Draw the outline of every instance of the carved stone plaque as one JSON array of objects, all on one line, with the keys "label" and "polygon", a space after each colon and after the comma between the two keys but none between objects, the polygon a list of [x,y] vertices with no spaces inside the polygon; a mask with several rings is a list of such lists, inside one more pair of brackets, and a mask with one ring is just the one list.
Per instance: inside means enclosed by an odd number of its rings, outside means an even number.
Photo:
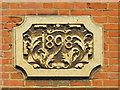
[{"label": "carved stone plaque", "polygon": [[43,77],[47,76],[52,77],[64,76],[71,77],[69,76],[85,77],[89,77],[92,71],[93,70],[97,67],[102,65],[103,58],[102,33],[102,28],[95,25],[94,25],[89,16],[26,16],[24,22],[19,26],[14,29],[14,56],[15,66],[18,66],[23,69],[26,73],[28,77]]}]

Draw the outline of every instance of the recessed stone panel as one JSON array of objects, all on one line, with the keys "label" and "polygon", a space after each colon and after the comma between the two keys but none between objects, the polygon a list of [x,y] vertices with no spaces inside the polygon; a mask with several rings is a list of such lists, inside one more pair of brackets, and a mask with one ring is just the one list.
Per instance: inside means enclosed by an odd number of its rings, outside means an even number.
[{"label": "recessed stone panel", "polygon": [[103,47],[102,43],[103,38],[102,33],[102,28],[98,26],[95,25],[91,20],[89,16],[26,16],[24,22],[19,26],[14,28],[14,61],[15,66],[19,66],[20,67],[26,72],[28,78],[29,77],[89,77],[92,71],[93,70],[97,67],[102,65],[103,61]]}]

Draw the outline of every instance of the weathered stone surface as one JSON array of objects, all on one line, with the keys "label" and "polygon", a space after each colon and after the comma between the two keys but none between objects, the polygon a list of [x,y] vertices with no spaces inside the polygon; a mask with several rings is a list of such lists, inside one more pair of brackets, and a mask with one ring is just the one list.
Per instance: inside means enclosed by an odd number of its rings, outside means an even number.
[{"label": "weathered stone surface", "polygon": [[102,28],[95,25],[94,25],[89,16],[26,16],[24,22],[19,26],[14,28],[14,61],[15,66],[18,66],[22,68],[26,73],[28,77],[44,77],[49,76],[56,77],[58,76],[69,77],[73,76],[78,77],[89,77],[92,70],[97,67],[102,65],[103,61],[103,47],[102,43],[103,37],[102,32]]}]

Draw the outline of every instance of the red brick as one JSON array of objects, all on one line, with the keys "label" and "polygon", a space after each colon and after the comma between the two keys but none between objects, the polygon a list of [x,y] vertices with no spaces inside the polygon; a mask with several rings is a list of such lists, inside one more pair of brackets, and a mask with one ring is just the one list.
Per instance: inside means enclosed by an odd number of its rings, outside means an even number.
[{"label": "red brick", "polygon": [[118,80],[104,80],[104,83],[103,81],[104,86],[118,86]]},{"label": "red brick", "polygon": [[23,79],[23,75],[20,73],[11,73],[10,75],[12,76],[9,78],[14,79]]},{"label": "red brick", "polygon": [[2,22],[2,16],[0,16],[0,22]]},{"label": "red brick", "polygon": [[111,51],[118,51],[118,45],[109,45],[110,52]]},{"label": "red brick", "polygon": [[[85,90],[87,89],[79,88],[75,88],[77,89],[73,88],[53,88],[53,90]],[[42,90],[44,90],[43,88]],[[48,90],[47,88],[46,90]],[[52,90],[51,88],[50,90]]]},{"label": "red brick", "polygon": [[0,68],[0,73],[3,72],[2,67],[1,65]]},{"label": "red brick", "polygon": [[26,85],[29,86],[49,86],[49,82],[45,80],[36,81],[32,81],[30,80],[26,82]]},{"label": "red brick", "polygon": [[2,79],[2,73],[0,73],[0,79]]},{"label": "red brick", "polygon": [[4,57],[7,58],[12,58],[12,52],[4,52]]},{"label": "red brick", "polygon": [[20,3],[9,3],[9,8],[12,9],[20,8]]},{"label": "red brick", "polygon": [[102,16],[103,11],[101,10],[92,10],[91,15],[94,16]]},{"label": "red brick", "polygon": [[2,22],[2,16],[0,16],[0,22]]},{"label": "red brick", "polygon": [[71,15],[90,15],[90,10],[71,10]]},{"label": "red brick", "polygon": [[118,23],[119,20],[118,17],[108,17],[108,22],[111,23]]},{"label": "red brick", "polygon": [[118,73],[108,73],[109,80],[110,79],[118,79],[119,77],[118,78]]},{"label": "red brick", "polygon": [[2,22],[9,22],[7,23],[19,22],[23,19],[19,17],[7,17],[3,16],[2,18]]},{"label": "red brick", "polygon": [[118,72],[118,66],[104,66],[104,71],[107,72]]},{"label": "red brick", "polygon": [[2,66],[2,59],[0,59],[0,63]]},{"label": "red brick", "polygon": [[2,79],[8,79],[9,77],[9,73],[2,73]]},{"label": "red brick", "polygon": [[9,64],[9,61],[11,60],[7,59],[2,59],[1,62],[2,60],[2,64]]},{"label": "red brick", "polygon": [[0,44],[0,50],[2,50],[2,44]]},{"label": "red brick", "polygon": [[26,15],[26,10],[3,10],[2,13],[4,15]]},{"label": "red brick", "polygon": [[22,3],[21,6],[21,8],[28,9],[39,9],[43,8],[43,4],[41,3]]},{"label": "red brick", "polygon": [[98,23],[106,23],[107,21],[107,17],[93,17],[94,21]]},{"label": "red brick", "polygon": [[27,10],[26,13],[28,15],[36,15],[36,10]]},{"label": "red brick", "polygon": [[56,10],[38,10],[38,14],[42,14],[51,15],[49,14],[57,15],[58,13],[58,11]]},{"label": "red brick", "polygon": [[51,83],[50,86],[69,86],[69,81],[67,80],[58,80],[60,81],[57,80],[53,82],[52,81],[48,83]]},{"label": "red brick", "polygon": [[[75,88],[75,90],[86,90],[86,88]],[[68,90],[69,90],[69,89],[68,88]]]},{"label": "red brick", "polygon": [[26,83],[27,86],[36,86],[35,81],[29,80],[27,80]]},{"label": "red brick", "polygon": [[22,18],[18,17],[8,17],[10,18],[9,22],[12,23],[21,22],[22,20]]},{"label": "red brick", "polygon": [[13,60],[11,58],[9,63],[12,64],[13,64]]},{"label": "red brick", "polygon": [[119,14],[118,15],[118,10],[104,10],[102,14],[104,16],[118,16]]},{"label": "red brick", "polygon": [[35,81],[37,87],[38,86],[49,86],[49,81],[45,80],[40,80],[42,81]]},{"label": "red brick", "polygon": [[105,24],[104,27],[105,30],[119,30],[118,25],[116,24]]},{"label": "red brick", "polygon": [[118,43],[118,38],[104,38],[104,43],[107,44],[118,44],[119,42]]},{"label": "red brick", "polygon": [[110,31],[109,33],[109,37],[119,37],[120,35],[120,33],[117,31]]},{"label": "red brick", "polygon": [[104,65],[108,65],[109,63],[109,59],[104,59]]},{"label": "red brick", "polygon": [[93,80],[92,83],[93,81],[93,86],[102,86],[102,80]]},{"label": "red brick", "polygon": [[4,2],[3,4],[2,2],[2,8],[4,9],[9,8],[9,4]]},{"label": "red brick", "polygon": [[2,12],[3,8],[0,12],[0,15],[2,15]]},{"label": "red brick", "polygon": [[9,17],[3,16],[2,18],[2,22],[9,22]]},{"label": "red brick", "polygon": [[6,31],[0,31],[0,36],[9,36],[11,34],[9,32],[5,30]]},{"label": "red brick", "polygon": [[72,82],[71,81],[70,86],[91,86],[91,82],[85,81],[81,81],[83,82]]},{"label": "red brick", "polygon": [[[9,50],[10,49],[9,45],[1,45],[3,46],[0,45],[1,46],[0,49],[1,50]],[[1,49],[1,47],[2,47],[2,48]]]},{"label": "red brick", "polygon": [[[0,44],[4,43],[3,42],[3,38],[1,36],[0,38]],[[1,46],[1,48],[2,48],[2,47]]]},{"label": "red brick", "polygon": [[12,43],[12,38],[10,37],[4,37],[3,39],[3,43]]},{"label": "red brick", "polygon": [[87,6],[87,8],[94,9],[106,9],[107,8],[107,4],[105,3],[88,3]]},{"label": "red brick", "polygon": [[55,89],[51,88],[41,88],[41,90],[56,90],[56,87]]},{"label": "red brick", "polygon": [[118,7],[120,7],[119,3],[109,3],[109,7],[108,5],[109,9],[118,9]]},{"label": "red brick", "polygon": [[108,74],[106,73],[95,73],[93,77],[95,79],[107,79],[108,78]]},{"label": "red brick", "polygon": [[104,31],[104,37],[109,37],[109,32],[108,31]]},{"label": "red brick", "polygon": [[107,51],[108,51],[109,47],[107,44],[104,44],[104,50]]},{"label": "red brick", "polygon": [[120,57],[118,54],[120,53],[117,52],[105,52],[104,55],[104,57],[109,58],[116,58]]},{"label": "red brick", "polygon": [[10,23],[12,24],[5,24],[4,23],[3,28],[6,29],[12,30],[14,26],[15,28],[16,24]]},{"label": "red brick", "polygon": [[69,15],[69,10],[60,10],[59,13],[61,15]]},{"label": "red brick", "polygon": [[54,8],[57,9],[73,9],[74,7],[74,3],[54,3]]},{"label": "red brick", "polygon": [[24,85],[24,81],[20,80],[4,80],[4,86],[23,86]]},{"label": "red brick", "polygon": [[43,3],[43,8],[49,9],[53,8],[53,3]]},{"label": "red brick", "polygon": [[3,24],[0,24],[0,29],[2,29]]},{"label": "red brick", "polygon": [[0,87],[1,85],[0,89],[2,90],[2,80],[0,80]]},{"label": "red brick", "polygon": [[12,66],[3,66],[3,71],[6,72],[13,72],[14,71],[14,67]]},{"label": "red brick", "polygon": [[86,3],[75,3],[75,8],[78,9],[85,9],[86,7]]},{"label": "red brick", "polygon": [[3,52],[0,51],[0,57],[3,57]]},{"label": "red brick", "polygon": [[2,8],[2,2],[0,2],[0,8]]},{"label": "red brick", "polygon": [[113,58],[109,60],[109,64],[112,65],[117,65],[119,61],[119,59],[115,58]]}]

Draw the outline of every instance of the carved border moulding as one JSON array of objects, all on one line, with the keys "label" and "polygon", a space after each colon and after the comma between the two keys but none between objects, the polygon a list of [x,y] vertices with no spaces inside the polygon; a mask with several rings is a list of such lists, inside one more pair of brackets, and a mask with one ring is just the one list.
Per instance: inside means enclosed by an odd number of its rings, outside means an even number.
[{"label": "carved border moulding", "polygon": [[91,20],[90,16],[25,16],[25,19],[23,23],[19,26],[14,28],[14,61],[15,66],[19,66],[21,68],[26,72],[28,78],[29,77],[88,77],[90,76],[92,71],[97,67],[102,65],[103,63],[103,44],[102,39],[103,41],[102,28],[100,27],[95,25]]}]

